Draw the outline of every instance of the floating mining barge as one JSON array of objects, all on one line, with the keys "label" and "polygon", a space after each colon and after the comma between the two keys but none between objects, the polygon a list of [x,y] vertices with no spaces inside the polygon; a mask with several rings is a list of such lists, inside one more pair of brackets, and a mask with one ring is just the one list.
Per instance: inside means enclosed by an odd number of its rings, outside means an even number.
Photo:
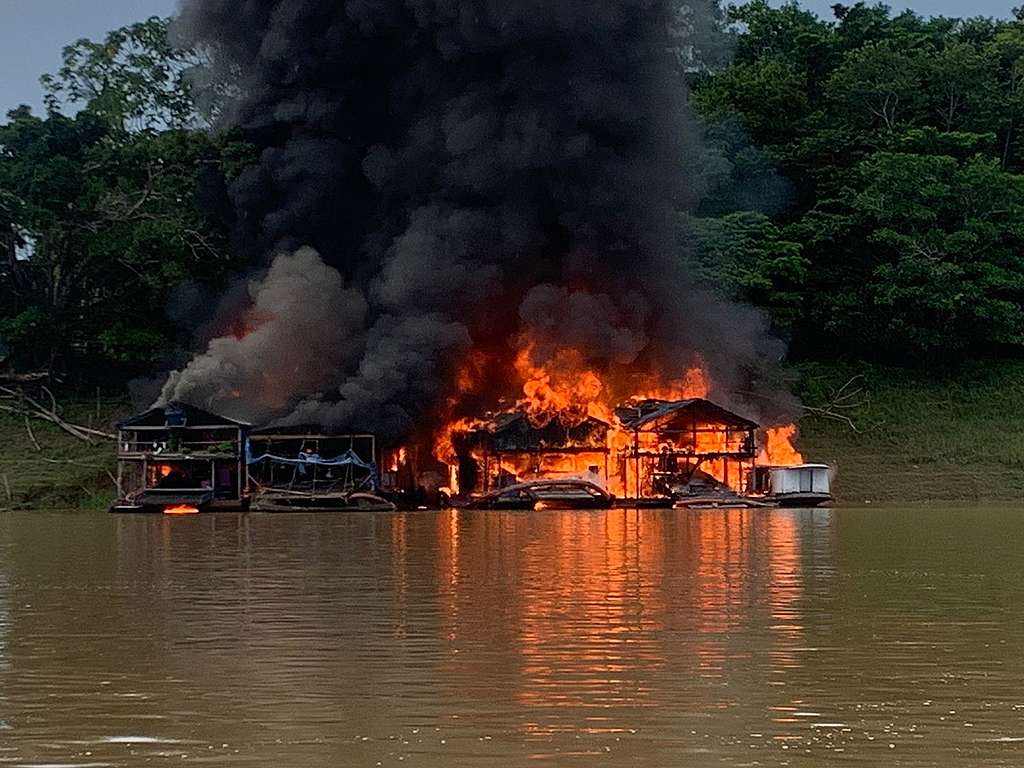
[{"label": "floating mining barge", "polygon": [[246,510],[276,512],[384,511],[451,506],[473,509],[520,509],[646,507],[718,508],[730,507],[813,506],[831,502],[829,466],[802,462],[799,456],[786,465],[774,464],[758,440],[768,434],[756,423],[703,398],[671,401],[648,399],[622,404],[608,422],[593,418],[553,418],[538,424],[522,411],[490,414],[452,435],[453,461],[441,462],[428,449],[384,446],[371,434],[330,433],[319,427],[260,428],[182,403],[167,403],[118,424],[118,499],[111,511],[175,514]]}]

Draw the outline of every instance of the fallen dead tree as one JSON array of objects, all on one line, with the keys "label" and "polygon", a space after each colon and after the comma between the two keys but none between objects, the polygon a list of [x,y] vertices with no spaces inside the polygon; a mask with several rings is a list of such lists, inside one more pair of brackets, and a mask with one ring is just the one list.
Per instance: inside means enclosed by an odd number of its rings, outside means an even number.
[{"label": "fallen dead tree", "polygon": [[31,427],[31,420],[49,422],[66,433],[88,444],[94,444],[97,439],[103,440],[116,441],[117,437],[112,433],[67,421],[60,413],[60,408],[54,395],[47,387],[41,385],[40,389],[47,402],[46,404],[26,393],[23,388],[0,384],[0,413],[6,413],[25,419],[26,429],[33,444],[39,451],[39,444]]},{"label": "fallen dead tree", "polygon": [[858,434],[862,431],[854,417],[869,403],[863,384],[863,376],[859,374],[852,377],[837,389],[830,388],[826,401],[813,405],[801,405],[802,410],[807,414],[823,419],[842,422],[848,426],[851,431]]},{"label": "fallen dead tree", "polygon": [[[800,414],[843,423],[853,432],[858,434],[862,433],[862,424],[854,420],[869,403],[863,383],[864,376],[859,374],[850,378],[838,388],[830,388],[824,401],[812,405],[798,404]],[[749,391],[738,391],[737,394],[779,404],[784,403],[776,398]]]}]

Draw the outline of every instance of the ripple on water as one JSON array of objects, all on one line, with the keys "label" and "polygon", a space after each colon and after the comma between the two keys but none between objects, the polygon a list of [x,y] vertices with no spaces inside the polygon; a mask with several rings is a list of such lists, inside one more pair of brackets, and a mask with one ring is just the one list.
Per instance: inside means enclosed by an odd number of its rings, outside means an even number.
[{"label": "ripple on water", "polygon": [[979,767],[1024,763],[1021,711],[1024,591],[1015,544],[1024,532],[1022,515],[975,508],[955,511],[632,511],[304,516],[216,515],[187,521],[98,515],[27,515],[0,526],[0,709],[6,724],[0,761],[25,766],[130,766],[167,760],[245,766],[391,765],[408,762],[429,768],[611,763],[624,765],[821,764],[830,760],[921,767],[958,761]]}]

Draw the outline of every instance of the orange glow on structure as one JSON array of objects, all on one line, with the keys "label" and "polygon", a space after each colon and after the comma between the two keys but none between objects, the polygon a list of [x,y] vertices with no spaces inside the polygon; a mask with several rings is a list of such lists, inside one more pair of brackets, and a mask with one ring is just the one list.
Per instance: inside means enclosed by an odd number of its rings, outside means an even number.
[{"label": "orange glow on structure", "polygon": [[[443,406],[433,440],[433,455],[449,468],[449,488],[457,495],[461,490],[456,436],[491,427],[487,420],[457,416],[467,403],[484,394],[486,371],[500,365],[508,370],[508,387],[502,400],[490,403],[495,408],[523,412],[533,428],[543,429],[555,423],[574,428],[593,418],[608,426],[606,442],[567,445],[564,453],[554,449],[531,453],[503,453],[486,457],[476,448],[469,453],[489,479],[510,478],[524,480],[581,477],[593,479],[592,466],[614,495],[630,497],[647,493],[637,488],[636,472],[626,468],[627,454],[638,451],[649,457],[666,450],[689,454],[741,453],[742,435],[724,430],[696,430],[665,446],[653,432],[634,433],[619,423],[614,410],[624,404],[653,399],[671,401],[708,397],[713,385],[701,361],[690,368],[675,372],[648,370],[638,365],[596,366],[582,350],[563,347],[543,360],[537,343],[525,336],[511,360],[473,349],[454,371],[452,394]],[[792,425],[767,430],[768,450],[774,464],[800,463],[801,459],[790,442],[797,429]],[[744,475],[728,466],[736,461],[712,456],[699,463],[699,470],[738,490],[743,490]]]},{"label": "orange glow on structure", "polygon": [[409,458],[408,449],[404,446],[384,453],[384,465],[391,472],[396,473],[407,469],[409,464]]},{"label": "orange glow on structure", "polygon": [[258,330],[273,318],[269,313],[257,311],[255,308],[249,308],[226,329],[225,335],[233,336],[235,339],[242,340]]},{"label": "orange glow on structure", "polygon": [[163,514],[168,515],[181,516],[199,514],[199,509],[195,507],[186,505],[178,505],[180,506],[169,507],[163,510]]}]

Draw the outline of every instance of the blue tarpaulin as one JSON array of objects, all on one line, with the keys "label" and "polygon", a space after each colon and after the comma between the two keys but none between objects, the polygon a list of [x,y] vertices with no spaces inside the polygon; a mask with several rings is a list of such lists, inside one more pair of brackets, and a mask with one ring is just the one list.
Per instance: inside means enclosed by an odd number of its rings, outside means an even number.
[{"label": "blue tarpaulin", "polygon": [[278,456],[270,453],[266,453],[259,456],[253,456],[250,443],[246,440],[246,463],[252,465],[264,461],[298,467],[300,472],[304,474],[306,467],[355,467],[364,469],[370,474],[367,479],[372,487],[377,487],[377,469],[374,463],[364,461],[354,450],[350,449],[337,457],[329,458],[322,457],[318,454],[301,452],[295,457]]}]

